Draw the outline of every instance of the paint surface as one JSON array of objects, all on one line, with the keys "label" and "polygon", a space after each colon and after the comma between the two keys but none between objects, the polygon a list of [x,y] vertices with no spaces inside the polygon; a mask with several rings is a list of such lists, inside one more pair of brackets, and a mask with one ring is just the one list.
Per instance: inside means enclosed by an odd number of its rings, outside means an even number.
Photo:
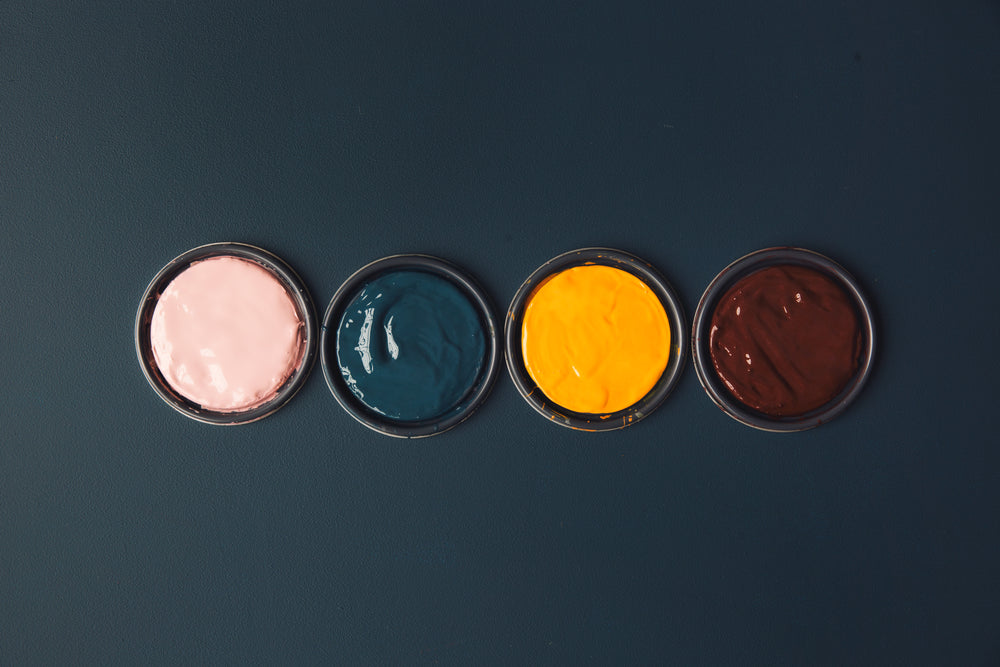
[{"label": "paint surface", "polygon": [[544,281],[529,298],[524,315],[521,334],[522,354],[529,375],[547,397],[559,405],[575,412],[597,414],[613,412],[627,408],[641,399],[658,381],[668,362],[671,333],[667,315],[658,298],[643,281],[630,273],[610,266],[584,265],[565,270]]},{"label": "paint surface", "polygon": [[485,361],[486,336],[477,310],[467,296],[448,279],[423,271],[401,270],[382,275],[366,284],[346,308],[337,331],[337,357],[341,373],[354,395],[370,409],[387,417],[402,421],[418,421],[444,417],[461,408],[463,401],[477,385]]},{"label": "paint surface", "polygon": [[863,344],[857,312],[845,291],[829,277],[812,269],[789,265],[762,269],[738,281],[724,294],[711,319],[710,352],[717,374],[737,399],[751,408],[772,416],[796,416],[823,406],[840,393],[857,372]]},{"label": "paint surface", "polygon": [[166,381],[177,393],[207,409],[222,412],[236,412],[260,406],[273,398],[284,383],[301,364],[304,352],[303,325],[291,296],[275,276],[257,263],[234,257],[215,257],[193,263],[174,278],[159,297],[151,319],[151,343],[155,362]]}]

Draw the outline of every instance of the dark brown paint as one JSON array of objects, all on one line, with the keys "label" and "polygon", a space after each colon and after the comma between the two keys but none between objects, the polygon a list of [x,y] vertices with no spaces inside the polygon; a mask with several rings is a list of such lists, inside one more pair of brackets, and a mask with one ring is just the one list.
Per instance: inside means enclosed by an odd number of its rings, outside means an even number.
[{"label": "dark brown paint", "polygon": [[857,373],[864,342],[856,310],[845,291],[831,278],[815,270],[792,264],[761,269],[739,280],[724,294],[711,319],[710,352],[716,372],[736,398],[749,407],[772,416],[780,417],[801,415],[822,406],[838,395]]}]

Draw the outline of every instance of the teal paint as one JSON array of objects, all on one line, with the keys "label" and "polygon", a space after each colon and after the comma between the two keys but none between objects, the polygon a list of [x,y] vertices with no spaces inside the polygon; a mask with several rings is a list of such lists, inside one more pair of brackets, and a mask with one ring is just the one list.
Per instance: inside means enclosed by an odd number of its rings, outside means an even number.
[{"label": "teal paint", "polygon": [[463,402],[477,385],[486,354],[486,337],[478,312],[467,296],[449,280],[431,273],[415,270],[401,270],[380,276],[366,284],[347,306],[338,326],[336,349],[341,373],[353,394],[371,410],[396,420],[419,421],[443,417],[463,407]]}]

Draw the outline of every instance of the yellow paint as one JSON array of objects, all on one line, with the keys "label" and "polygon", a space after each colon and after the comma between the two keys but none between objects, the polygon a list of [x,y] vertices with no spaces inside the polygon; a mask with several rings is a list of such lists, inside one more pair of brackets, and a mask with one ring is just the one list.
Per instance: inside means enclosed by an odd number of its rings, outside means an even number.
[{"label": "yellow paint", "polygon": [[538,286],[528,300],[522,326],[522,355],[529,375],[548,398],[565,408],[580,413],[602,414],[625,409],[640,400],[658,381],[668,362],[671,334],[666,313],[660,301],[644,282],[626,271],[604,265],[585,265],[571,268],[554,275]]}]

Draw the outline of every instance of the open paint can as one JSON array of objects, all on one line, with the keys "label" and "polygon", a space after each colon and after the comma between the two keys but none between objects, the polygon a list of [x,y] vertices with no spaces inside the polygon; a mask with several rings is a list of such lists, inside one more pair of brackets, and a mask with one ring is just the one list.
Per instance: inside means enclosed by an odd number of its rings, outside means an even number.
[{"label": "open paint can", "polygon": [[856,280],[838,263],[814,251],[780,246],[753,252],[727,266],[709,285],[698,304],[693,323],[693,355],[697,377],[710,398],[729,416],[756,429],[779,432],[803,431],[826,423],[844,411],[857,397],[871,373],[875,344],[875,331],[871,309]]},{"label": "open paint can", "polygon": [[508,370],[523,399],[536,411],[557,425],[584,431],[604,431],[624,428],[646,417],[668,397],[682,373],[687,347],[687,331],[680,300],[667,280],[648,263],[626,252],[605,248],[585,248],[561,254],[539,267],[521,286],[513,298],[505,320],[505,345]]},{"label": "open paint can", "polygon": [[314,363],[317,348],[316,317],[311,298],[301,280],[286,263],[268,251],[243,243],[212,243],[185,252],[163,267],[148,285],[138,310],[135,327],[135,344],[140,365],[150,385],[167,404],[186,416],[205,423],[224,425],[249,423],[270,415],[294,396],[304,383]]},{"label": "open paint can", "polygon": [[468,274],[442,259],[426,255],[406,254],[382,258],[358,270],[337,290],[324,316],[321,340],[321,364],[329,388],[341,406],[359,422],[385,435],[416,439],[441,433],[466,420],[486,399],[498,372],[500,355],[498,327],[486,294]]}]

